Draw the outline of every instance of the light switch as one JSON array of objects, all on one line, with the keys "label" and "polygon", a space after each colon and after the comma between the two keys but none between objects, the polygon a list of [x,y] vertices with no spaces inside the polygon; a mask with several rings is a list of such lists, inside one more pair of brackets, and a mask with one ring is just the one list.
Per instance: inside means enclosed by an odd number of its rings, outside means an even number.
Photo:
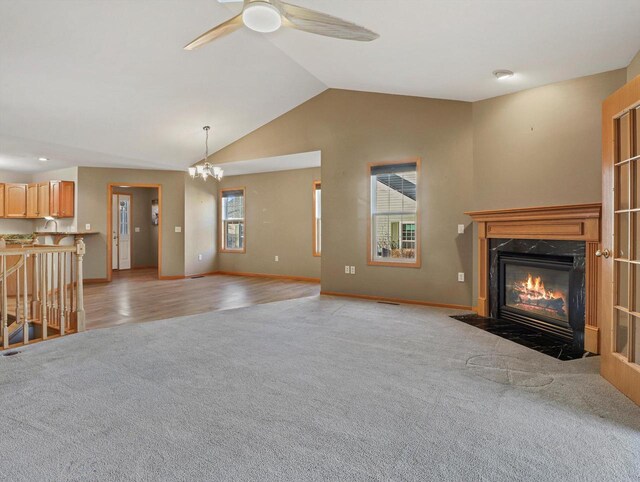
[{"label": "light switch", "polygon": [[182,230],[181,226],[175,226],[175,232],[177,233],[181,233],[182,231]]},{"label": "light switch", "polygon": [[465,230],[465,228],[464,224],[458,224],[458,234],[464,234]]},{"label": "light switch", "polygon": [[464,272],[459,272],[458,275],[458,282],[464,282],[465,280],[465,276]]},{"label": "light switch", "polygon": [[85,229],[86,231],[90,231],[91,229],[91,224],[85,224]]},{"label": "light switch", "polygon": [[276,254],[274,258],[275,262],[278,262],[279,260],[279,256],[277,255]]},{"label": "light switch", "polygon": [[140,232],[140,227],[135,227],[135,232],[138,233]]}]

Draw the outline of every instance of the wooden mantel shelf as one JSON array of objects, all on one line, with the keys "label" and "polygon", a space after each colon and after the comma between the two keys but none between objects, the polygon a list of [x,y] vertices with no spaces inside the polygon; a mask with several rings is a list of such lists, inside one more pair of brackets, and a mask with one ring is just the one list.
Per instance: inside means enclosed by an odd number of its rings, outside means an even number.
[{"label": "wooden mantel shelf", "polygon": [[488,288],[489,239],[536,239],[584,241],[586,246],[585,287],[586,291],[585,304],[585,350],[599,354],[599,331],[597,311],[597,292],[599,280],[599,265],[596,255],[600,241],[601,203],[583,204],[464,212],[478,224],[478,272],[479,278],[477,308],[478,314],[482,316],[490,316]]},{"label": "wooden mantel shelf", "polygon": [[588,204],[549,206],[508,209],[477,211],[464,212],[476,221],[520,220],[547,219],[563,219],[586,218],[600,218],[601,208],[601,203],[592,203]]}]

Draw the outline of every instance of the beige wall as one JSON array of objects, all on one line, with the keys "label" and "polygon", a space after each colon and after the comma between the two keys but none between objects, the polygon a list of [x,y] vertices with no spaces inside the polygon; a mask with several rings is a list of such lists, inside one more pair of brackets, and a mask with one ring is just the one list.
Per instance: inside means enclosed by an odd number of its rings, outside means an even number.
[{"label": "beige wall", "polygon": [[158,198],[157,188],[117,188],[117,192],[131,195],[133,211],[131,219],[132,223],[131,227],[132,245],[132,268],[151,267],[157,267],[158,263],[157,241],[158,233],[158,227],[151,224],[151,201]]},{"label": "beige wall", "polygon": [[[601,102],[626,82],[626,69],[621,69],[571,80],[473,103],[474,143],[474,189],[473,210],[479,210],[595,202],[601,201]],[[473,264],[474,300],[477,294],[477,255],[474,235]]]},{"label": "beige wall", "polygon": [[[221,271],[284,275],[309,278],[320,278],[320,258],[313,256],[312,232],[313,218],[312,200],[314,180],[320,180],[320,168],[304,169],[227,177],[223,179],[220,188],[245,187],[246,227],[246,253],[219,253],[218,268]],[[274,261],[277,254],[279,261]]]},{"label": "beige wall", "polygon": [[139,183],[162,185],[162,276],[182,276],[184,272],[184,232],[176,233],[174,227],[184,228],[185,208],[185,192],[184,173],[180,171],[164,171],[129,169],[116,169],[79,167],[78,172],[78,224],[83,227],[87,223],[91,224],[93,230],[98,230],[100,235],[86,237],[87,251],[85,258],[85,278],[90,279],[104,279],[107,274],[107,243],[110,237],[107,232],[107,206],[108,198],[107,187],[110,182],[123,185]]},{"label": "beige wall", "polygon": [[631,80],[640,74],[640,51],[639,50],[627,68],[627,82]]},{"label": "beige wall", "polygon": [[189,276],[209,273],[217,271],[217,226],[216,222],[217,216],[217,207],[216,200],[218,189],[218,182],[211,179],[206,182],[199,179],[193,179],[186,173],[184,176],[185,190],[185,274]]},{"label": "beige wall", "polygon": [[[456,225],[465,221],[463,213],[472,203],[472,126],[471,103],[358,92],[331,89],[319,95],[212,156],[212,160],[217,163],[318,150],[322,151],[323,220],[322,289],[326,291],[372,295],[467,305],[471,303],[471,281],[457,283],[457,272],[472,272],[471,234],[456,235]],[[421,205],[422,268],[367,266],[367,226],[369,214],[367,162],[397,160],[416,156],[422,157],[422,170],[419,182]],[[344,265],[356,266],[356,275],[344,275]],[[248,247],[252,241],[248,228]],[[309,233],[312,225],[306,222]]]},{"label": "beige wall", "polygon": [[609,95],[626,82],[625,69],[613,71],[558,83],[473,103],[474,149],[473,155],[474,173],[473,177],[474,193],[473,206],[475,210],[596,202],[601,200],[601,103]]}]

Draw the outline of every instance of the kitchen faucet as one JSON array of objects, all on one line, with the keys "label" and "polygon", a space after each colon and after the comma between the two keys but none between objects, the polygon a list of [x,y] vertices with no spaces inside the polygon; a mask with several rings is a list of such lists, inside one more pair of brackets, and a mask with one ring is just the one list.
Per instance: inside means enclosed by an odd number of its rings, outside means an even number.
[{"label": "kitchen faucet", "polygon": [[46,222],[44,226],[43,231],[46,231],[49,224],[49,223],[53,221],[55,226],[55,230],[52,232],[58,232],[58,227],[57,220],[54,218],[50,216],[45,216]]}]

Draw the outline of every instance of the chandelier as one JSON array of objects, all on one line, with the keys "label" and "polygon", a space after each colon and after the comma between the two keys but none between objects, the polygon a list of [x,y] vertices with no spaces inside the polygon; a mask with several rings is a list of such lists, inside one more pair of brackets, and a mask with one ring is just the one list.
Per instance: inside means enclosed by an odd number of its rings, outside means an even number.
[{"label": "chandelier", "polygon": [[223,169],[213,165],[208,162],[208,142],[210,126],[204,126],[203,129],[205,132],[205,153],[204,162],[193,167],[189,167],[188,171],[192,179],[201,178],[205,181],[211,176],[219,182],[223,177]]}]

